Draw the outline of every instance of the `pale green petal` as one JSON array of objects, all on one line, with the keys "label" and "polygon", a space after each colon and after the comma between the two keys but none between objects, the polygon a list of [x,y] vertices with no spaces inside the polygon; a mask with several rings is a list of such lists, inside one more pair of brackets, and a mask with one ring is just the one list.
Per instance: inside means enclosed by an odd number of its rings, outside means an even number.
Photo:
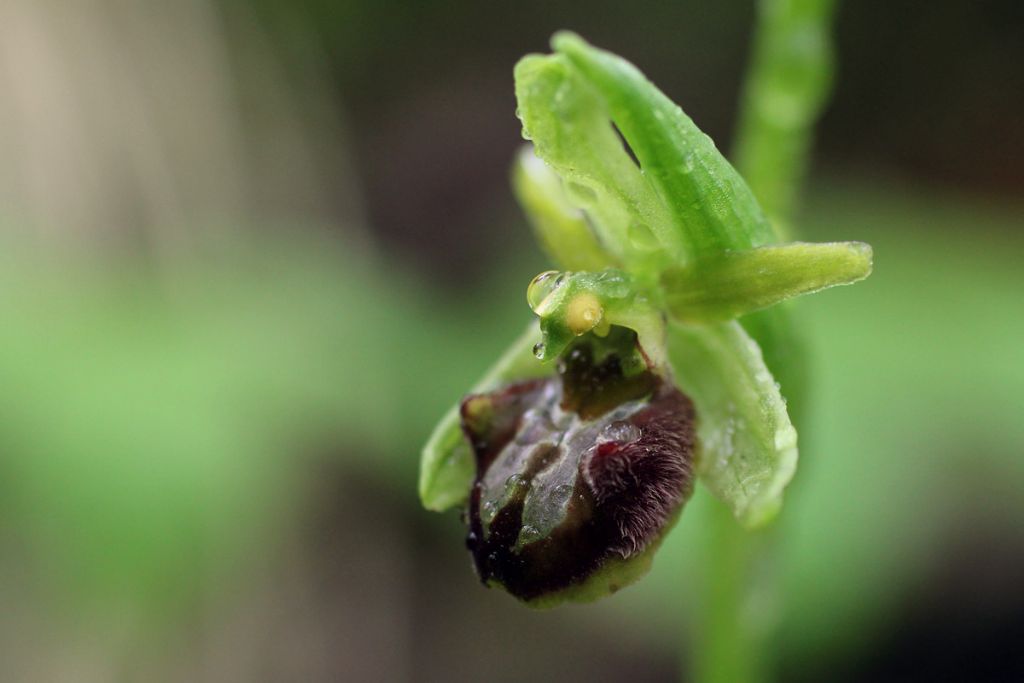
[{"label": "pale green petal", "polygon": [[[419,495],[425,508],[436,511],[442,511],[465,502],[473,479],[475,465],[470,447],[462,432],[459,417],[459,403],[448,411],[435,428],[422,452],[419,482]],[[536,321],[531,321],[524,333],[514,341],[496,363],[468,393],[478,393],[492,390],[503,383],[543,376],[552,372],[551,366],[540,363],[534,355],[533,346],[540,341],[540,333]]]},{"label": "pale green petal", "polygon": [[568,270],[585,270],[598,271],[617,264],[615,259],[606,252],[594,234],[581,209],[571,204],[566,196],[562,181],[556,173],[535,155],[531,147],[525,146],[517,156],[513,169],[512,182],[516,197],[523,208],[543,249],[558,267]]}]

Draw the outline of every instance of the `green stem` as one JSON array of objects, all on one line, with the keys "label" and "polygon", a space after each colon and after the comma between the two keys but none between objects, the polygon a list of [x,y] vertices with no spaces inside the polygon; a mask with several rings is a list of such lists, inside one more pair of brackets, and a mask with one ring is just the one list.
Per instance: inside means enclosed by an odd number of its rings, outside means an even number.
[{"label": "green stem", "polygon": [[789,239],[789,224],[806,170],[815,125],[830,93],[833,68],[833,51],[830,33],[836,2],[832,0],[760,0],[758,22],[752,55],[745,84],[734,153],[735,164],[775,226],[779,239]]},{"label": "green stem", "polygon": [[696,657],[693,673],[696,680],[705,683],[757,683],[771,679],[771,667],[764,641],[772,629],[774,597],[771,593],[773,586],[766,565],[770,562],[772,531],[749,533],[738,524],[727,507],[716,500],[711,500],[712,509],[709,516],[707,544],[702,581],[705,588],[700,607],[699,631],[695,635]]},{"label": "green stem", "polygon": [[[745,86],[736,142],[735,163],[773,223],[779,240],[789,239],[792,215],[806,170],[814,126],[829,94],[832,69],[832,46],[829,33],[836,4],[834,0],[761,0],[752,57]],[[705,549],[703,584],[705,588],[693,672],[700,683],[755,683],[774,679],[770,645],[776,621],[777,585],[773,571],[777,532],[770,530],[752,534],[739,527],[726,507],[714,501]],[[788,396],[791,419],[800,428],[799,406],[803,405],[803,355],[790,351],[801,346],[784,307],[776,307],[742,319],[743,326],[759,342],[768,365]]]}]

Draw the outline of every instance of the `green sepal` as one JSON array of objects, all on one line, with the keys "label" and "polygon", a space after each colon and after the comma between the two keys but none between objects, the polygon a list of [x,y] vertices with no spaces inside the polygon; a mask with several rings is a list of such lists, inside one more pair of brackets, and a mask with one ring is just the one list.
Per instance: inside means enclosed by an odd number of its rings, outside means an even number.
[{"label": "green sepal", "polygon": [[[459,411],[460,403],[451,407],[434,429],[421,454],[419,484],[419,495],[424,508],[439,512],[465,503],[473,481],[475,465],[470,446],[461,429]],[[536,321],[531,321],[528,327],[507,349],[469,393],[478,393],[492,390],[504,383],[544,376],[552,372],[551,366],[539,363],[532,350],[541,338]]]},{"label": "green sepal", "polygon": [[604,247],[625,265],[649,265],[653,259],[681,259],[683,246],[679,233],[673,229],[671,219],[655,192],[623,147],[611,124],[610,115],[601,96],[564,55],[527,55],[515,66],[515,85],[519,116],[523,123],[525,136],[533,142],[535,151],[564,181],[569,200],[587,212]]},{"label": "green sepal", "polygon": [[595,48],[573,33],[559,32],[552,40],[553,49],[567,57],[600,95],[612,119],[638,159],[644,177],[655,190],[690,258],[695,261],[729,250],[747,249],[774,242],[774,231],[746,183],[713,143],[681,109],[651,83],[635,66],[614,54]]},{"label": "green sepal", "polygon": [[566,270],[598,270],[617,265],[616,261],[602,246],[595,236],[582,211],[569,202],[561,178],[535,154],[530,146],[524,146],[517,156],[513,167],[512,184],[516,197],[527,216],[537,238],[543,249],[555,264]]},{"label": "green sepal", "polygon": [[850,284],[868,277],[872,268],[872,250],[869,245],[858,242],[827,243],[817,244],[800,242],[725,253],[716,258],[710,258],[690,267],[670,269],[661,274],[667,311],[676,319],[687,322],[724,321],[763,309],[788,299],[838,285]]},{"label": "green sepal", "polygon": [[671,323],[668,327],[670,356],[678,384],[693,400],[697,408],[699,449],[697,470],[699,479],[718,498],[729,506],[740,523],[749,528],[756,528],[772,520],[781,507],[783,491],[795,472],[797,461],[797,434],[789,419],[785,402],[756,342],[737,321],[711,325],[690,325]]}]

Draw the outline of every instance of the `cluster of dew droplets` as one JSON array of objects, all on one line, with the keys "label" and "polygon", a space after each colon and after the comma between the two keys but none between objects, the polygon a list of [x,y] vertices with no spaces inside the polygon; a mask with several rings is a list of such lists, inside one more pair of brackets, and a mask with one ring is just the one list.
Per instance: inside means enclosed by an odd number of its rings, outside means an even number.
[{"label": "cluster of dew droplets", "polygon": [[[550,270],[539,274],[529,284],[527,290],[527,301],[530,307],[537,314],[546,299],[562,285],[566,275],[558,271]],[[539,342],[533,346],[533,354],[539,358],[543,358],[545,348],[543,342]]]}]

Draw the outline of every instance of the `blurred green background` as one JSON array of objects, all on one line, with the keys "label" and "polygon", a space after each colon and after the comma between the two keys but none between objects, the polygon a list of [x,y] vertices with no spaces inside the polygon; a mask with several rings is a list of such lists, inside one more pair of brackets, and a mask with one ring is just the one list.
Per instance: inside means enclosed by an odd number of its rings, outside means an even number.
[{"label": "blurred green background", "polygon": [[[751,0],[638,3],[371,2],[367,0],[191,0],[187,2],[4,0],[0,19],[0,681],[352,681],[677,680],[688,671],[703,498],[699,493],[643,582],[601,603],[536,613],[478,585],[464,550],[459,516],[422,513],[415,495],[418,450],[433,424],[528,319],[524,285],[545,265],[507,188],[508,166],[520,142],[511,78],[514,61],[566,27],[634,61],[727,150],[753,21]],[[1024,676],[1024,417],[1024,267],[1024,135],[1024,10],[1019,2],[850,2],[840,8],[836,29],[839,65],[834,100],[825,117],[800,228],[807,240],[868,240],[876,251],[875,273],[866,283],[807,299],[799,311],[814,343],[812,400],[801,433],[801,468],[788,496],[778,572],[784,587],[776,658],[786,681],[1023,680]]]}]

